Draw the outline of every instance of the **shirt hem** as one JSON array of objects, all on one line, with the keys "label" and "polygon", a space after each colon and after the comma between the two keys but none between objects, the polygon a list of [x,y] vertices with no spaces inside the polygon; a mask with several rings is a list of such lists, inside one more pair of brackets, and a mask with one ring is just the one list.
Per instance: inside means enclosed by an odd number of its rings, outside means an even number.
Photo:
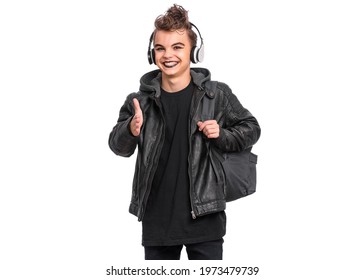
[{"label": "shirt hem", "polygon": [[222,234],[213,236],[196,238],[180,239],[176,240],[164,241],[142,241],[142,245],[145,246],[170,246],[183,245],[197,243],[210,241],[219,239],[225,236],[225,233]]}]

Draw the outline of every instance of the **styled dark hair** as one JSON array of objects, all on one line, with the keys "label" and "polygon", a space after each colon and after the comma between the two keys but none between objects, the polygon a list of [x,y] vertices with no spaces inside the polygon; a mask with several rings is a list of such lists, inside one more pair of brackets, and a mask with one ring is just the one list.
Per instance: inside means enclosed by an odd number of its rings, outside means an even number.
[{"label": "styled dark hair", "polygon": [[188,18],[188,12],[180,5],[175,4],[165,12],[166,13],[157,17],[154,24],[156,29],[154,32],[158,30],[171,31],[186,30],[192,46],[193,47],[197,45],[197,37],[196,33],[192,30],[192,26]]}]

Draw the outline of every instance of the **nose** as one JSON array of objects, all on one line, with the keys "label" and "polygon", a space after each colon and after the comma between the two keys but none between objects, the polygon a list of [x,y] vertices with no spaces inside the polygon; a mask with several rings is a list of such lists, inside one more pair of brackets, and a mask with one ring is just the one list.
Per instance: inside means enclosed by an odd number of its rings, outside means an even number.
[{"label": "nose", "polygon": [[173,50],[169,48],[168,47],[165,51],[163,56],[165,57],[163,58],[170,58],[172,56],[173,52],[172,53]]}]

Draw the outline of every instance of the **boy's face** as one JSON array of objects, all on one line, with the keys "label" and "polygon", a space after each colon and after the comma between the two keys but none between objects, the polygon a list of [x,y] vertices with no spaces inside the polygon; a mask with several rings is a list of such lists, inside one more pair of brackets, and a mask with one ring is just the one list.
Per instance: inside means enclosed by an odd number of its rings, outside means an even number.
[{"label": "boy's face", "polygon": [[154,38],[154,42],[155,58],[156,64],[161,70],[165,77],[170,78],[183,77],[184,75],[190,77],[190,58],[191,44],[188,36],[186,30],[169,31],[157,30]]}]

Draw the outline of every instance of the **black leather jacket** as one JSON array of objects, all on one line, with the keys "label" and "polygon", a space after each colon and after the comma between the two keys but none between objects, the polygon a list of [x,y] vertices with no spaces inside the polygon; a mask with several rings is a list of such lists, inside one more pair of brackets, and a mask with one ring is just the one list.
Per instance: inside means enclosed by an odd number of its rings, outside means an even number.
[{"label": "black leather jacket", "polygon": [[[217,150],[226,151],[237,151],[245,149],[255,144],[260,136],[260,128],[258,122],[248,110],[244,108],[226,84],[218,83],[215,92],[208,91],[206,84],[210,82],[210,73],[207,69],[199,68],[191,68],[191,76],[196,87],[192,100],[190,114],[189,145],[190,149],[188,159],[189,167],[190,189],[191,213],[193,218],[203,215],[224,210],[226,205],[224,191],[222,170],[211,160],[210,145],[214,145]],[[133,182],[132,195],[129,211],[138,217],[138,221],[142,220],[163,144],[165,124],[161,108],[160,95],[161,74],[160,70],[155,70],[144,75],[141,79],[140,92],[130,94],[121,108],[118,120],[109,137],[109,146],[114,153],[121,156],[130,157],[138,145],[138,152]],[[207,139],[197,128],[197,122],[207,120],[202,114],[201,101],[205,94],[210,98],[215,98],[215,118],[220,126],[220,136],[215,139]],[[143,124],[141,134],[135,138],[131,133],[129,127],[130,122],[134,115],[133,98],[138,98],[143,114]]]}]

